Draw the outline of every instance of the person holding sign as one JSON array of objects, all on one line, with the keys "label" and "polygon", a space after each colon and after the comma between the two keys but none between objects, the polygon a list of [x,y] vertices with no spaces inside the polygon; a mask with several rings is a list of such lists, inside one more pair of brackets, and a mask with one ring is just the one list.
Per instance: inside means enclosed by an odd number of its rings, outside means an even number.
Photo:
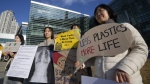
[{"label": "person holding sign", "polygon": [[[5,76],[4,79],[3,84],[22,84],[24,79],[23,78],[9,77]],[[8,60],[7,64],[5,68],[6,68],[5,72],[6,74],[8,70],[12,61],[13,61],[14,56],[15,58],[16,52],[4,52],[4,55],[5,59],[9,59]],[[14,41],[17,42],[21,42],[21,45],[25,44],[24,43],[24,39],[23,35],[17,34],[16,36],[15,34],[15,38]]]},{"label": "person holding sign", "polygon": [[[75,31],[80,34],[78,35],[81,35],[81,30],[78,24],[73,24],[71,27],[71,29],[77,30]],[[92,76],[92,71],[91,67],[87,67],[87,70],[88,76]]]},{"label": "person holding sign", "polygon": [[42,41],[39,45],[40,46],[48,46],[52,44],[53,46],[54,42],[53,38],[54,38],[53,28],[49,27],[45,27],[44,31],[44,35],[43,35],[45,39],[43,43]]},{"label": "person holding sign", "polygon": [[44,32],[44,38],[45,38],[44,42],[42,42],[37,46],[39,46],[36,53],[34,63],[33,61],[33,65],[30,72],[31,72],[28,79],[26,81],[25,79],[25,84],[28,80],[30,83],[31,84],[54,84],[55,80],[54,79],[54,72],[52,60],[49,49],[49,47],[51,51],[52,50],[51,46],[52,48],[54,43],[53,37],[54,39],[53,30],[51,27],[45,27]]},{"label": "person holding sign", "polygon": [[75,35],[78,40],[80,40],[81,34],[81,30],[78,24],[74,24],[71,26],[71,30],[75,30],[75,32],[76,30]]},{"label": "person holding sign", "polygon": [[[144,40],[140,34],[131,24],[127,23],[122,23],[125,27],[130,29],[131,33],[131,37],[133,37],[133,40],[130,47],[124,52],[120,54],[113,56],[99,56],[92,58],[86,62],[81,68],[85,68],[83,67],[85,64],[85,66],[89,64],[89,62],[94,62],[94,76],[100,78],[104,79],[113,80],[120,83],[124,83],[126,82],[132,84],[143,84],[142,82],[142,78],[140,74],[140,70],[145,63],[147,59],[148,53],[148,48]],[[94,12],[95,20],[95,24],[96,26],[99,25],[111,23],[115,23],[117,20],[117,19],[116,15],[115,15],[113,10],[108,6],[104,4],[101,4],[96,7]],[[76,67],[80,65],[80,64],[78,60],[75,64]]]}]

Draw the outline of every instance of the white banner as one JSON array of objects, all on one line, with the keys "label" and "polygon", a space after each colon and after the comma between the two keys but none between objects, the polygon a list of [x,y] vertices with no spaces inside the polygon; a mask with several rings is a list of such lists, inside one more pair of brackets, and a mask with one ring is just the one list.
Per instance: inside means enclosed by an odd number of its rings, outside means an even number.
[{"label": "white banner", "polygon": [[80,78],[82,79],[81,84],[130,84],[128,83],[117,83],[116,81],[103,79],[93,77],[83,76]]}]

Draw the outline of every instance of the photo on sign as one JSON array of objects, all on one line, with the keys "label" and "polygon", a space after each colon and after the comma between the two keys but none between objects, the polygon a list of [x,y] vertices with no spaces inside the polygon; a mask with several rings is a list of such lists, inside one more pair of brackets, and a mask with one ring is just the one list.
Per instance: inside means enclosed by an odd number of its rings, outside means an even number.
[{"label": "photo on sign", "polygon": [[86,69],[78,70],[75,74],[74,72],[76,68],[75,69],[76,56],[77,58],[76,53],[76,49],[69,49],[71,50],[67,50],[61,51],[53,52],[53,58],[54,66],[55,80],[55,84],[81,84],[81,75],[88,75],[87,72],[87,70]]},{"label": "photo on sign", "polygon": [[49,51],[49,47],[40,46],[39,48],[38,46],[37,52],[36,52],[34,60],[30,71],[29,78],[29,82],[45,83],[54,83],[54,73],[53,66],[53,62],[51,56],[52,58],[51,54],[52,56],[50,49]]}]

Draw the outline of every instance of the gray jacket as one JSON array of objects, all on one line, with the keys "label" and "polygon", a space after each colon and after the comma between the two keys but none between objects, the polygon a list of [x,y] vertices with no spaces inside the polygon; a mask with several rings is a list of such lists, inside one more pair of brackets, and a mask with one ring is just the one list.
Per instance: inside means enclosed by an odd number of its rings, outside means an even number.
[{"label": "gray jacket", "polygon": [[52,39],[47,39],[49,40],[44,40],[44,42],[42,42],[39,44],[37,45],[40,46],[47,46],[53,44],[54,46],[54,40]]}]

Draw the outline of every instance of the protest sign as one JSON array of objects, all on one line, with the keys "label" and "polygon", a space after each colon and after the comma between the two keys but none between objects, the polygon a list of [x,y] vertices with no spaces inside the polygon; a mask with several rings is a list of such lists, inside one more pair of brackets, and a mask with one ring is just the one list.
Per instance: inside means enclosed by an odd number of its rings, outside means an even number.
[{"label": "protest sign", "polygon": [[0,50],[3,50],[3,47],[1,43],[0,46]]},{"label": "protest sign", "polygon": [[130,84],[128,83],[119,83],[113,80],[110,80],[98,78],[85,76],[81,76],[83,77],[80,79],[82,79],[81,84]]},{"label": "protest sign", "polygon": [[30,71],[29,78],[28,77],[29,82],[34,83],[47,83],[45,84],[49,83],[54,84],[55,79],[54,76],[53,59],[52,61],[52,50],[51,52],[48,46],[39,46],[36,52],[34,60]]},{"label": "protest sign", "polygon": [[6,76],[16,77],[21,78],[28,78],[29,73],[31,68],[32,63],[37,49],[37,46],[33,46],[27,45],[25,46],[20,46],[20,47],[16,55],[13,60]]},{"label": "protest sign", "polygon": [[122,24],[112,23],[108,23],[110,24],[105,24],[98,26],[95,27],[86,32],[82,37],[78,45],[77,54],[77,62],[78,60],[80,64],[77,68],[78,70],[80,66],[89,59],[96,56],[114,56],[121,53],[125,52],[131,45],[133,39],[131,33],[130,29],[126,27]]},{"label": "protest sign", "polygon": [[55,40],[54,50],[68,50],[73,48],[77,48],[80,37],[80,33],[77,33],[79,32],[75,29],[71,30],[58,34],[56,39]]},{"label": "protest sign", "polygon": [[76,53],[76,49],[72,49],[70,50],[55,52],[53,52],[53,60],[54,64],[55,80],[55,84],[81,84],[81,75],[87,75],[87,71],[85,69],[79,70],[75,73],[74,72],[75,68],[76,56],[77,58]]},{"label": "protest sign", "polygon": [[1,61],[2,52],[0,49],[0,59]]},{"label": "protest sign", "polygon": [[20,46],[21,42],[6,42],[5,46],[3,50],[3,52],[17,52]]}]

